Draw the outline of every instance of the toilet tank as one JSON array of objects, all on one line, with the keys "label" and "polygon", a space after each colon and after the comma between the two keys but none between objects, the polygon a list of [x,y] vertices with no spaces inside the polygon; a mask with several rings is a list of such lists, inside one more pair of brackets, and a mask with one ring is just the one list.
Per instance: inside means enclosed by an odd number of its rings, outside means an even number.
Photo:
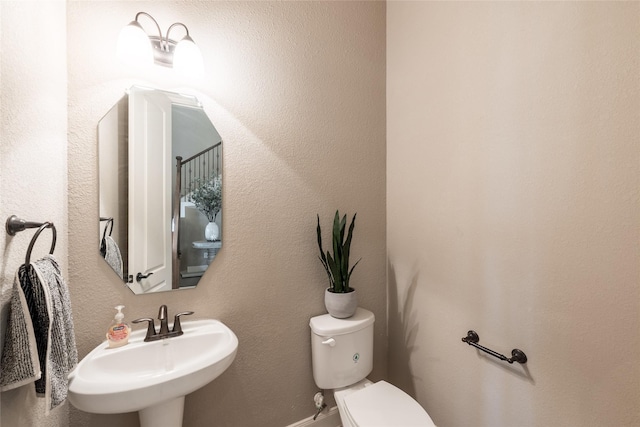
[{"label": "toilet tank", "polygon": [[353,317],[345,319],[338,319],[327,314],[314,317],[310,319],[312,354],[313,375],[316,385],[322,389],[336,389],[354,384],[364,379],[373,369],[373,326],[375,318],[373,313],[359,307]]}]

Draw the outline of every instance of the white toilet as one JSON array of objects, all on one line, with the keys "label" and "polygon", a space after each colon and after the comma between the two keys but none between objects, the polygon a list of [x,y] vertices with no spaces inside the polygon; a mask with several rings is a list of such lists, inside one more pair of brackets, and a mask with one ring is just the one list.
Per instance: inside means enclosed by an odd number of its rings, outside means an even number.
[{"label": "white toilet", "polygon": [[345,319],[338,319],[326,314],[310,318],[313,374],[316,385],[321,389],[333,390],[343,427],[409,427],[416,426],[427,427],[435,425],[426,411],[410,396],[396,387],[384,381],[373,383],[365,378],[373,369],[373,326],[375,318],[373,313],[359,307],[353,317]]}]

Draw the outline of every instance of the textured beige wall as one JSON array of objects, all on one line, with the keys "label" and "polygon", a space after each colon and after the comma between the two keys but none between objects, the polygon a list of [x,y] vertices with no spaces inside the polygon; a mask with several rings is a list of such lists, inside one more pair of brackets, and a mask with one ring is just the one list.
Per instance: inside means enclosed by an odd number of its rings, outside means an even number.
[{"label": "textured beige wall", "polygon": [[[171,312],[194,309],[197,318],[216,317],[230,326],[239,337],[239,352],[233,365],[217,380],[186,398],[185,426],[283,426],[311,415],[316,388],[312,380],[308,318],[323,312],[325,276],[316,254],[315,223],[318,212],[328,225],[336,208],[358,215],[352,252],[363,259],[351,279],[361,293],[361,304],[377,314],[374,378],[386,376],[385,196],[385,3],[376,2],[95,2],[68,2],[69,108],[69,256],[70,282],[80,354],[84,355],[102,340],[117,303],[124,303],[127,319],[155,315],[160,304],[167,303]],[[132,83],[196,93],[224,141],[224,246],[196,290],[136,297],[118,281],[98,254],[96,124]],[[181,82],[162,69],[136,76],[117,64],[113,51],[119,30],[141,9],[154,15],[164,30],[173,22],[182,20],[203,52],[208,77],[203,84]],[[137,426],[136,415],[98,416],[72,410],[71,426]]]},{"label": "textured beige wall", "polygon": [[[388,96],[387,207],[390,302],[390,377],[416,396],[439,426],[636,426],[640,424],[640,367],[636,356],[640,351],[640,237],[637,218],[640,211],[640,120],[640,2],[499,2],[491,3],[389,2],[387,8],[387,92]],[[524,350],[531,360],[524,366],[512,366],[477,352],[460,341],[469,328],[477,330],[482,344],[507,354],[515,347]]]},{"label": "textured beige wall", "polygon": [[[41,222],[53,221],[57,228],[57,242],[54,254],[66,273],[68,248],[67,201],[67,181],[66,38],[65,34],[66,10],[63,2],[17,2],[1,1],[0,6],[0,132],[0,219],[1,223],[0,242],[0,337],[4,337],[8,307],[15,272],[24,261],[27,248],[35,230],[27,230],[12,237],[3,232],[6,218],[14,214],[24,219]],[[4,426],[64,426],[68,417],[68,405],[57,408],[48,417],[44,416],[45,406],[42,399],[36,399],[33,384],[0,394],[0,424]],[[32,259],[47,253],[51,243],[51,233],[46,229],[40,236],[32,252]]]}]

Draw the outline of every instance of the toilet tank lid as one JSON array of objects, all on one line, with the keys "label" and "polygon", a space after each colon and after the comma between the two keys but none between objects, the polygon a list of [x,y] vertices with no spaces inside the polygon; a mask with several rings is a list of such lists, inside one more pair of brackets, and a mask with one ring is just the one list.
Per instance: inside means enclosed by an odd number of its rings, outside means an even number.
[{"label": "toilet tank lid", "polygon": [[328,314],[312,317],[310,320],[310,325],[311,329],[315,334],[323,336],[332,336],[346,334],[360,330],[374,323],[375,317],[373,313],[365,309],[358,307],[355,314],[351,318],[341,319],[335,318]]}]

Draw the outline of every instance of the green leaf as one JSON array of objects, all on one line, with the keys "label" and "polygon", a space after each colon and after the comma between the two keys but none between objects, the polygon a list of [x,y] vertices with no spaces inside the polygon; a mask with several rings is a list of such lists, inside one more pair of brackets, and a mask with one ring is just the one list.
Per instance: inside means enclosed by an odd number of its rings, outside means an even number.
[{"label": "green leaf", "polygon": [[326,259],[322,245],[321,228],[320,224],[319,215],[317,217],[317,241],[321,256],[321,260],[323,261],[323,264],[326,264]]},{"label": "green leaf", "polygon": [[346,214],[345,214],[342,219],[340,223],[340,236],[339,241],[340,245],[342,245],[344,240],[344,235],[346,224]]},{"label": "green leaf", "polygon": [[328,264],[327,259],[324,253],[322,245],[321,228],[320,224],[319,215],[317,217],[317,238],[320,254],[319,258],[321,262],[324,267],[328,277],[329,283],[329,287],[332,288],[334,287],[334,281]]},{"label": "green leaf", "polygon": [[344,245],[346,249],[346,253],[348,254],[352,239],[354,227],[355,227],[355,221],[357,213],[353,216],[348,233],[347,238]]},{"label": "green leaf", "polygon": [[339,214],[337,210],[334,220],[333,233],[332,238],[334,259],[336,264],[336,271],[334,271],[334,280],[337,286],[342,286],[343,280],[344,282],[342,271],[342,261],[343,257],[342,244],[341,240],[339,240],[340,234],[340,227]]},{"label": "green leaf", "polygon": [[352,267],[348,274],[347,281],[346,280],[347,287],[349,287],[349,283],[351,275],[354,269],[360,261],[362,259],[359,259]]},{"label": "green leaf", "polygon": [[338,268],[335,261],[328,251],[327,252],[327,260],[334,280],[333,281],[333,285],[334,291],[341,292],[340,290],[336,290],[342,287],[342,282],[340,282],[338,278],[339,278]]}]

